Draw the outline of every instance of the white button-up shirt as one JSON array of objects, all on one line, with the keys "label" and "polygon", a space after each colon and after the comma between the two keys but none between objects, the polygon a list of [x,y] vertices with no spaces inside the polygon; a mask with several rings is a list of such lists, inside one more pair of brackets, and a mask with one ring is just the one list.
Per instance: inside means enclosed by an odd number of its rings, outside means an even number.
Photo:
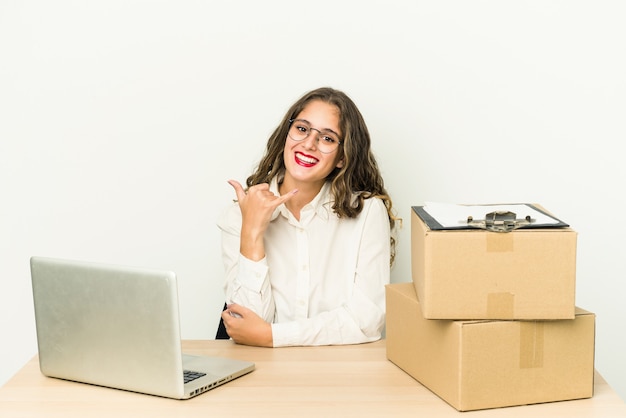
[{"label": "white button-up shirt", "polygon": [[[332,210],[332,197],[330,193],[330,184],[326,183],[316,198],[301,210],[299,222],[283,204],[276,209],[264,236],[265,258],[257,262],[248,259],[240,254],[241,211],[236,203],[227,209],[217,223],[222,231],[222,249],[226,275],[225,287],[226,300],[247,307],[272,324],[273,346],[347,344],[368,342],[380,339],[385,320],[385,286],[390,280],[390,229],[387,211],[382,200],[375,198],[365,199],[362,212],[355,218],[339,218]],[[275,179],[269,187],[278,196],[278,186]]]}]

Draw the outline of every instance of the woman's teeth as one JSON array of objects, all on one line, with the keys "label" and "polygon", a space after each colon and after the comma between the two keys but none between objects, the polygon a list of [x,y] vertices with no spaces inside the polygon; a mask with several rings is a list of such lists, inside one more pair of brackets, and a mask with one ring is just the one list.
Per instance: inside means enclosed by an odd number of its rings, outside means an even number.
[{"label": "woman's teeth", "polygon": [[308,157],[302,154],[298,153],[297,152],[296,156],[299,160],[308,164],[314,164],[318,162],[318,160],[317,159],[312,157]]}]

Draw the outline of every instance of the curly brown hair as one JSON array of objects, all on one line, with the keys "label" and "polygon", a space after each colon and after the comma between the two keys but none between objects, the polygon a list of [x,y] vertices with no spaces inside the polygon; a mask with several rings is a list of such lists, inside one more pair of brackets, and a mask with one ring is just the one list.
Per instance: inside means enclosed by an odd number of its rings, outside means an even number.
[{"label": "curly brown hair", "polygon": [[[248,177],[246,183],[248,187],[262,183],[268,183],[276,176],[283,176],[285,169],[283,154],[285,143],[290,125],[290,120],[296,118],[309,102],[317,100],[336,106],[340,113],[340,128],[343,133],[343,140],[339,151],[344,163],[341,168],[337,167],[328,175],[327,180],[331,182],[331,192],[335,200],[332,210],[340,217],[354,218],[361,212],[364,200],[374,197],[382,199],[386,207],[392,232],[399,218],[395,216],[391,199],[385,188],[383,179],[372,151],[370,135],[362,115],[352,100],[344,92],[328,87],[323,87],[308,92],[292,105],[268,140],[265,153],[254,173]],[[392,233],[391,243],[390,266],[395,258],[395,239]]]}]

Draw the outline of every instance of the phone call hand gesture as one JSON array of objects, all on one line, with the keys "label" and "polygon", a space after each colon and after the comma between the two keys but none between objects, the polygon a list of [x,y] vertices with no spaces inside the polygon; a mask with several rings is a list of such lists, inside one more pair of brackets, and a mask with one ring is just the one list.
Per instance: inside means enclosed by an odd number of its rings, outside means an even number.
[{"label": "phone call hand gesture", "polygon": [[242,222],[240,250],[243,256],[255,261],[262,259],[265,255],[263,243],[263,235],[269,224],[273,213],[276,208],[290,199],[297,193],[297,188],[285,194],[277,196],[271,191],[267,183],[258,184],[251,187],[246,191],[238,181],[234,180],[227,181],[233,188],[237,196],[237,200],[242,214]]}]

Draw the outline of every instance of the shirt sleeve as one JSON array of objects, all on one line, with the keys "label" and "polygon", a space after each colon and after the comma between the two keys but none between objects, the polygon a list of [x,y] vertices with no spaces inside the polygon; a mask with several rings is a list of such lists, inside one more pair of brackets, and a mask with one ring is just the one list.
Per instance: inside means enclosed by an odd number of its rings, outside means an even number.
[{"label": "shirt sleeve", "polygon": [[268,266],[265,258],[259,261],[253,261],[240,254],[241,213],[238,205],[234,204],[223,213],[218,222],[218,226],[222,232],[222,256],[226,277],[224,284],[226,303],[236,303],[252,310],[266,321],[273,322],[275,309],[270,283]]},{"label": "shirt sleeve", "polygon": [[273,340],[274,346],[355,344],[379,340],[385,323],[385,285],[390,282],[390,231],[388,214],[383,202],[377,198],[371,198],[360,215],[362,217],[360,241],[355,243],[356,261],[353,280],[350,286],[349,298],[344,305],[319,314],[314,317],[287,322],[272,324]]}]

